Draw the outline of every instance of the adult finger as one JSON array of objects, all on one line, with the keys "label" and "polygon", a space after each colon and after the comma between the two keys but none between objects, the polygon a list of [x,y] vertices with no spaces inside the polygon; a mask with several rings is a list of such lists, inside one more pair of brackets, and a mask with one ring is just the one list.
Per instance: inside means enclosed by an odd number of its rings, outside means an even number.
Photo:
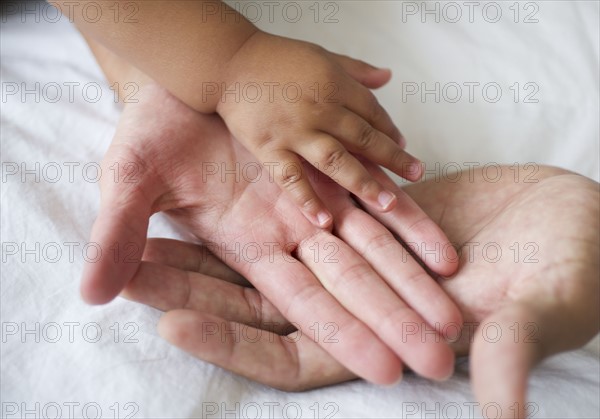
[{"label": "adult finger", "polygon": [[194,272],[185,271],[161,264],[150,262],[142,262],[135,276],[127,285],[121,295],[127,299],[151,306],[163,311],[168,311],[176,309],[189,309],[214,315],[228,320],[278,332],[290,332],[294,329],[275,307],[261,294],[254,289],[240,286],[218,278]]},{"label": "adult finger", "polygon": [[195,272],[214,277],[236,284],[246,286],[252,286],[245,278],[225,264],[210,251],[219,248],[209,243],[201,245],[178,240],[159,238],[150,238],[146,245],[143,256],[143,260],[176,268],[185,271]]},{"label": "adult finger", "polygon": [[400,237],[411,251],[430,269],[437,274],[444,276],[452,275],[458,268],[459,258],[456,250],[443,231],[416,203],[413,199],[409,196],[397,185],[378,167],[367,161],[363,161],[364,165],[375,178],[387,188],[393,190],[398,199],[399,203],[393,210],[387,213],[382,213],[372,210],[366,205],[364,209],[385,226]]},{"label": "adult finger", "polygon": [[533,367],[542,356],[542,348],[539,333],[540,324],[529,306],[510,305],[493,314],[484,320],[478,328],[472,345],[470,362],[472,371],[472,380],[473,390],[482,407],[484,417],[525,418],[527,409],[526,400],[527,383],[530,372]]},{"label": "adult finger", "polygon": [[[286,391],[299,391],[346,381],[356,377],[334,359],[316,343],[305,337],[298,337],[297,331],[289,336],[283,336],[237,323],[228,321],[213,315],[190,310],[175,310],[167,313],[161,318],[158,326],[159,334],[168,341],[194,356],[255,381]],[[221,331],[228,331],[224,338]]]},{"label": "adult finger", "polygon": [[[357,375],[373,383],[387,385],[397,382],[402,377],[402,362],[392,351],[370,328],[349,312],[324,288],[305,265],[291,256],[292,249],[284,248],[282,252],[276,253],[271,252],[253,265],[251,270],[244,275],[280,310],[284,317],[294,324],[302,333],[315,341],[340,363]],[[285,279],[285,287],[277,278]]]},{"label": "adult finger", "polygon": [[433,328],[442,334],[455,332],[456,328],[462,326],[462,317],[459,309],[438,284],[403,247],[389,230],[371,216],[353,205],[347,203],[338,207],[331,205],[332,211],[336,220],[335,234],[362,256],[379,276],[411,307],[428,323],[415,325],[419,328],[412,333],[422,334],[426,329]]},{"label": "adult finger", "polygon": [[102,166],[106,175],[101,178],[101,202],[98,217],[94,223],[88,248],[94,248],[95,255],[91,256],[88,250],[81,285],[81,295],[88,304],[104,304],[116,297],[126,284],[134,275],[139,266],[144,249],[149,221],[154,203],[162,193],[161,184],[154,179],[142,160],[130,152],[129,148],[123,147],[118,144],[120,133],[118,128],[114,142],[103,161]]},{"label": "adult finger", "polygon": [[443,380],[452,375],[454,364],[454,355],[444,339],[432,328],[426,332],[427,322],[414,310],[405,303],[372,268],[365,260],[360,257],[343,241],[325,232],[320,232],[301,243],[297,251],[298,258],[311,270],[331,295],[358,319],[362,321],[408,365],[417,373],[428,378]]},{"label": "adult finger", "polygon": [[473,341],[470,358],[473,390],[482,406],[491,406],[487,416],[525,418],[536,406],[526,401],[529,374],[534,366],[542,359],[553,354],[582,346],[597,334],[600,326],[597,314],[599,288],[597,278],[590,285],[595,284],[577,295],[555,297],[547,298],[547,293],[543,290],[528,297],[506,305],[486,318],[479,326]]}]

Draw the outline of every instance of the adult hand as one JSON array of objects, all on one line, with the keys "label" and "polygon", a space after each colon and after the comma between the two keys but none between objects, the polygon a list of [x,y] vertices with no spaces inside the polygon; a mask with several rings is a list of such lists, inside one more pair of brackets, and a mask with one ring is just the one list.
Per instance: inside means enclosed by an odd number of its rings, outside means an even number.
[{"label": "adult hand", "polygon": [[[405,324],[417,324],[419,329],[436,327],[442,333],[440,325],[462,322],[458,308],[418,263],[407,254],[389,231],[365,212],[355,206],[348,193],[322,176],[312,180],[320,195],[337,197],[329,200],[329,209],[336,218],[335,235],[312,225],[247,150],[231,137],[219,117],[202,115],[185,106],[157,85],[150,84],[139,90],[139,103],[126,104],[115,138],[103,161],[103,172],[116,175],[101,180],[102,199],[100,213],[94,225],[91,240],[105,250],[99,260],[85,267],[81,295],[90,303],[104,303],[116,296],[137,271],[146,239],[149,218],[154,212],[165,211],[203,242],[209,242],[214,253],[246,278],[270,300],[284,316],[303,330],[337,328],[337,342],[317,339],[320,346],[356,374],[378,384],[389,384],[401,379],[402,361],[426,378],[443,379],[452,374],[454,355],[446,343],[435,331],[426,342],[415,335],[403,336],[397,332]],[[386,214],[401,222],[390,229],[405,240],[425,243],[428,249],[443,245],[450,259],[427,260],[429,268],[441,274],[452,274],[457,266],[456,253],[443,233],[407,195],[398,190],[399,205]],[[307,166],[306,171],[317,176],[318,172]]]},{"label": "adult hand", "polygon": [[[599,188],[596,182],[559,169],[544,167],[539,170],[531,164],[515,172],[513,167],[503,167],[501,179],[491,184],[481,171],[462,173],[460,182],[430,181],[403,188],[445,230],[451,240],[460,246],[460,265],[457,275],[440,283],[461,309],[466,325],[453,347],[458,354],[470,353],[473,389],[482,406],[492,401],[500,405],[504,417],[525,417],[527,378],[534,365],[547,356],[584,345],[599,331],[600,287]],[[199,264],[203,250],[198,246],[159,239],[150,243],[141,269],[125,291],[128,298],[168,311],[159,321],[159,331],[163,337],[195,356],[252,379],[281,389],[296,391],[345,381],[356,377],[304,334],[299,338],[283,315],[260,292],[229,283],[238,275],[227,271],[211,258]],[[399,221],[392,213],[381,218],[391,228]],[[222,335],[223,330],[237,330],[236,339]]]}]

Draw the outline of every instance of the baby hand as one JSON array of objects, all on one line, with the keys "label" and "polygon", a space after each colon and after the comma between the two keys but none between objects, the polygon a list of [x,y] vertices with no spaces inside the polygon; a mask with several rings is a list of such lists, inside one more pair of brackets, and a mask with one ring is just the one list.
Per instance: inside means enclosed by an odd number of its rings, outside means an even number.
[{"label": "baby hand", "polygon": [[272,35],[257,31],[240,49],[228,63],[219,92],[221,96],[216,109],[234,136],[242,142],[267,168],[271,176],[290,196],[306,217],[316,226],[327,227],[332,223],[332,216],[310,185],[307,175],[302,170],[301,157],[366,203],[383,212],[393,209],[397,201],[396,196],[375,180],[353,154],[359,155],[387,168],[402,177],[412,181],[421,178],[421,162],[403,150],[404,139],[386,112],[369,89],[383,86],[391,77],[389,70],[378,69],[363,62],[329,52],[313,44]]}]

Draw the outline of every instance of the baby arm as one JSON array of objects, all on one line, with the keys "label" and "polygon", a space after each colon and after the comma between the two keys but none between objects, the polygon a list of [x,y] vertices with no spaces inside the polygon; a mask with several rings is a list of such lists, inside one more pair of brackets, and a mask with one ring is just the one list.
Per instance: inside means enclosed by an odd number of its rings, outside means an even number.
[{"label": "baby arm", "polygon": [[[383,86],[391,76],[389,70],[381,70],[359,61],[327,51],[317,45],[268,34],[259,30],[241,15],[223,3],[212,1],[140,1],[127,3],[137,6],[136,22],[130,23],[114,18],[114,12],[105,9],[96,23],[75,13],[71,17],[85,35],[95,39],[146,73],[195,110],[207,113],[218,112],[231,132],[267,167],[272,177],[313,224],[328,228],[332,221],[332,215],[314,191],[302,167],[302,161],[306,160],[370,206],[381,211],[390,211],[397,203],[396,196],[372,177],[357,157],[361,156],[385,167],[408,180],[418,180],[422,174],[419,161],[404,151],[404,140],[389,116],[369,89]],[[70,12],[66,1],[52,1],[64,11]],[[115,5],[102,3],[102,7],[107,9]],[[239,97],[240,89],[249,94]]]}]

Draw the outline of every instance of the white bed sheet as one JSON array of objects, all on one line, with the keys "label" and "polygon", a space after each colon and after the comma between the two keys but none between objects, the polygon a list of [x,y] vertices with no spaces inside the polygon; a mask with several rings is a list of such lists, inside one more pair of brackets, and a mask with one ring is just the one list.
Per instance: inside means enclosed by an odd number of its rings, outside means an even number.
[{"label": "white bed sheet", "polygon": [[[396,388],[378,388],[359,381],[298,394],[279,392],[194,359],[158,338],[155,328],[159,311],[120,299],[101,307],[88,307],[78,298],[78,283],[83,261],[82,252],[98,207],[99,194],[94,171],[109,143],[120,111],[85,43],[65,18],[55,23],[28,15],[24,24],[18,14],[1,23],[1,151],[2,157],[1,210],[2,269],[1,284],[1,400],[3,417],[55,416],[58,406],[62,417],[94,417],[98,407],[104,417],[212,417],[295,416],[296,410],[306,417],[387,417],[470,417],[474,398],[469,386],[467,363],[459,360],[456,377],[439,385],[410,375]],[[459,2],[464,18],[456,24],[443,21],[454,14],[441,15],[441,23],[406,14],[407,2],[337,1],[336,23],[324,23],[324,14],[335,10],[321,2],[319,23],[315,24],[311,2],[298,3],[307,18],[293,24],[276,15],[272,24],[265,17],[257,24],[270,31],[316,42],[330,49],[394,69],[395,78],[389,85],[376,93],[409,140],[409,150],[435,168],[435,163],[466,167],[465,162],[496,163],[530,162],[557,165],[599,180],[599,156],[598,2],[536,1],[538,23],[523,24],[524,15],[536,10],[520,2],[519,23],[515,23],[511,3],[498,3],[504,15],[498,23],[488,23],[476,8],[473,23],[468,23],[466,4]],[[548,359],[532,375],[529,396],[538,417],[600,417],[600,366],[597,341],[588,347]],[[496,82],[504,94],[497,103],[489,103],[476,91],[474,102],[422,101],[413,96],[402,99],[403,83],[427,83],[430,88],[435,83]],[[152,218],[151,236],[179,237],[177,232],[161,215]],[[86,101],[82,88],[87,82],[101,85],[102,97],[96,102]],[[15,85],[32,89],[39,82],[40,99],[7,94]],[[538,103],[523,103],[524,83],[536,83]],[[61,85],[63,98],[54,104],[49,102],[54,96],[52,82]],[[521,96],[517,104],[510,86],[520,82]],[[67,82],[74,82],[74,100],[68,100]],[[97,329],[103,334],[98,342],[91,342]],[[85,92],[88,98],[95,97],[93,85]],[[34,170],[22,180],[23,168]],[[20,246],[37,251],[25,255]],[[74,258],[67,253],[73,245]]]}]

